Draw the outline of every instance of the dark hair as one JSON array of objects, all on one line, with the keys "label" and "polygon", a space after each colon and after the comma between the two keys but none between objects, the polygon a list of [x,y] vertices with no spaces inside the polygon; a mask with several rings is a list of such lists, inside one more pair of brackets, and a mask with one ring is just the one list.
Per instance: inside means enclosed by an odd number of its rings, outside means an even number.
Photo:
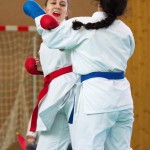
[{"label": "dark hair", "polygon": [[46,0],[45,3],[44,7],[45,6],[47,6],[47,4],[48,0]]},{"label": "dark hair", "polygon": [[103,12],[105,12],[107,17],[104,19],[100,21],[95,23],[91,23],[83,24],[82,22],[76,21],[73,22],[73,26],[72,26],[74,30],[78,30],[79,29],[83,26],[84,28],[89,30],[91,29],[95,29],[106,28],[110,26],[115,20],[117,17],[123,15],[124,12],[126,8],[127,4],[127,1],[129,0],[94,0],[98,2],[99,2]]}]

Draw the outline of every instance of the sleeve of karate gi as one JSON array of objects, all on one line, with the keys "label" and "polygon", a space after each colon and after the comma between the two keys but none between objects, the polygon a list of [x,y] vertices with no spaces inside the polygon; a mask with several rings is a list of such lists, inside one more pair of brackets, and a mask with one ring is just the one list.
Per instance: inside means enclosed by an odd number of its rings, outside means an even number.
[{"label": "sleeve of karate gi", "polygon": [[30,131],[31,121],[31,117],[28,124],[26,136],[32,136],[36,138],[38,134],[39,133]]},{"label": "sleeve of karate gi", "polygon": [[135,42],[134,37],[132,31],[130,33],[130,39],[129,37],[130,41],[131,50],[130,57],[131,57],[135,49]]},{"label": "sleeve of karate gi", "polygon": [[82,28],[78,30],[73,30],[72,27],[72,22],[76,19],[70,19],[66,21],[65,21],[56,28],[51,30],[46,30],[42,28],[40,24],[40,20],[42,16],[42,15],[40,16],[35,18],[35,21],[38,33],[42,36],[43,41],[47,47],[54,49],[59,49],[70,50],[82,43],[84,41],[88,39],[91,32],[87,31],[86,29]]}]

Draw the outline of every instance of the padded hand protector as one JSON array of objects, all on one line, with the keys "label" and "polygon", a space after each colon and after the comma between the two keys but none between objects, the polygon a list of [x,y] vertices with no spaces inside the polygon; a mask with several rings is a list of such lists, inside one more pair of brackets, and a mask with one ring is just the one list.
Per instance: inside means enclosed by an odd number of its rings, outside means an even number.
[{"label": "padded hand protector", "polygon": [[56,20],[53,16],[49,15],[45,14],[47,15],[43,15],[40,21],[41,27],[47,30],[53,29],[59,26],[58,22]]},{"label": "padded hand protector", "polygon": [[43,72],[37,70],[37,68],[35,59],[36,58],[30,57],[26,59],[25,63],[25,67],[28,73],[29,73],[33,75],[43,75]]},{"label": "padded hand protector", "polygon": [[23,7],[24,13],[29,16],[33,18],[34,19],[39,16],[45,14],[44,10],[42,8],[38,3],[33,0],[28,0],[24,3]]}]

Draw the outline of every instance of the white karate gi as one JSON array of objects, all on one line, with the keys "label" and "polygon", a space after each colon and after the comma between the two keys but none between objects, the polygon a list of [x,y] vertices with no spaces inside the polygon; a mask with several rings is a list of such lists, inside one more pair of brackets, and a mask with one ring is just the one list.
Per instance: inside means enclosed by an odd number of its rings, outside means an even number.
[{"label": "white karate gi", "polygon": [[[53,79],[49,86],[49,89],[47,94],[42,101],[39,108],[37,124],[37,131],[41,133],[40,134],[38,141],[37,150],[66,150],[70,142],[70,133],[68,132],[73,132],[72,126],[73,125],[68,125],[68,122],[73,105],[74,102],[75,90],[78,83],[78,77],[75,73],[71,72],[66,74],[65,74]],[[66,53],[60,52],[62,51],[58,50],[49,49],[43,42],[40,47],[39,56],[40,54],[40,60],[42,68],[44,75],[44,77],[54,71],[64,67],[69,66],[71,65],[70,54],[70,52]],[[37,134],[29,131],[28,131],[27,135],[37,136],[35,135]]]},{"label": "white karate gi", "polygon": [[[104,144],[105,146],[105,150],[130,150],[130,141],[132,132],[133,116],[133,102],[131,94],[130,85],[126,78],[118,80],[109,80],[105,78],[96,77],[98,78],[92,78],[84,81],[81,86],[80,94],[75,118],[76,122],[75,139],[75,150],[104,150]],[[105,13],[101,12],[95,12],[92,17],[80,17],[71,19],[65,22],[58,27],[51,31],[43,30],[40,25],[40,20],[41,16],[36,18],[35,19],[36,24],[38,32],[41,34],[43,41],[49,48],[53,48],[64,49],[64,51],[70,51],[72,60],[73,70],[76,74],[83,75],[93,72],[118,72],[122,71],[126,72],[127,64],[128,60],[133,53],[135,45],[133,35],[129,27],[120,20],[119,19],[115,20],[113,24],[109,27],[96,30],[87,30],[83,27],[79,30],[72,30],[72,21],[76,20],[80,21],[84,23],[101,21],[100,20],[105,18]]]}]

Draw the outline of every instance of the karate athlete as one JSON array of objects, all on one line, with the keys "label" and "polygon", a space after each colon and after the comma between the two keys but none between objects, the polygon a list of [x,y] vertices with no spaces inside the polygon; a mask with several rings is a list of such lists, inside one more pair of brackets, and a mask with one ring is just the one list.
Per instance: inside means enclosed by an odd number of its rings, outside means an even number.
[{"label": "karate athlete", "polygon": [[[133,113],[133,102],[131,94],[130,84],[126,78],[125,74],[127,67],[127,62],[132,55],[135,47],[134,38],[131,29],[117,17],[123,15],[127,6],[127,0],[96,0],[98,3],[99,11],[94,13],[92,17],[79,17],[71,19],[61,24],[55,29],[49,31],[42,28],[45,23],[44,18],[49,18],[42,15],[36,16],[35,20],[38,32],[41,34],[43,41],[49,48],[55,48],[62,49],[66,52],[70,51],[72,60],[73,70],[75,73],[81,75],[81,80],[82,84],[80,89],[80,93],[75,118],[76,123],[75,138],[75,146],[74,150],[130,150],[130,143],[132,132],[134,118]],[[29,9],[26,13],[27,15],[31,16],[33,10]],[[52,18],[50,22],[53,24]]]},{"label": "karate athlete", "polygon": [[[68,125],[68,121],[71,113],[74,101],[74,94],[76,87],[78,83],[78,76],[74,73],[72,71],[70,52],[65,53],[58,50],[49,49],[43,42],[40,47],[39,54],[41,67],[37,58],[31,58],[27,59],[26,64],[27,70],[32,74],[41,74],[41,70],[44,74],[44,84],[46,85],[49,80],[52,80],[48,86],[48,90],[44,96],[40,93],[39,97],[43,98],[38,100],[38,104],[35,108],[32,115],[31,124],[29,122],[29,128],[27,134],[27,138],[26,142],[28,147],[34,143],[39,132],[39,136],[37,146],[37,150],[66,150],[70,142],[70,134],[69,132],[73,133],[72,125]],[[45,5],[45,12],[53,16],[59,23],[63,22],[68,15],[69,0],[46,0]],[[30,65],[35,63],[37,66],[37,72],[34,66],[33,72],[30,67]],[[37,108],[38,110],[38,118],[37,115]],[[33,3],[30,0],[29,3]],[[44,89],[43,90],[45,93]],[[70,127],[70,132],[69,130]],[[42,66],[42,70],[41,69]]]}]

